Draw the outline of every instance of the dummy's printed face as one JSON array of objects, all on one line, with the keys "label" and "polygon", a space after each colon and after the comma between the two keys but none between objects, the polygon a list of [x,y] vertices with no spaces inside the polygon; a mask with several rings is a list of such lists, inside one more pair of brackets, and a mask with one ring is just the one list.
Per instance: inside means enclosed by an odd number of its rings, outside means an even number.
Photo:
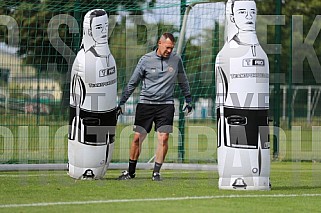
[{"label": "dummy's printed face", "polygon": [[236,27],[243,31],[255,31],[256,13],[257,15],[256,5],[254,1],[236,1],[234,5],[234,10],[233,8],[234,16],[234,20]]},{"label": "dummy's printed face", "polygon": [[174,47],[174,43],[169,39],[160,39],[158,43],[158,47],[157,54],[161,56],[166,58],[169,57],[172,52]]},{"label": "dummy's printed face", "polygon": [[102,44],[107,43],[108,39],[108,19],[107,15],[105,15],[103,16],[95,17],[93,18],[91,26],[92,36],[95,42],[99,43],[97,44]]}]

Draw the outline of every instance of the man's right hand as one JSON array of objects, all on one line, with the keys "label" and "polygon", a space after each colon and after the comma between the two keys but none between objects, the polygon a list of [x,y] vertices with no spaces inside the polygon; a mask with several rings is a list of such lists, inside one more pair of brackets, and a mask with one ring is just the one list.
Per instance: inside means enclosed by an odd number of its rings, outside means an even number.
[{"label": "man's right hand", "polygon": [[118,105],[116,109],[116,111],[117,109],[116,114],[118,120],[119,115],[123,114],[124,110],[124,105]]}]

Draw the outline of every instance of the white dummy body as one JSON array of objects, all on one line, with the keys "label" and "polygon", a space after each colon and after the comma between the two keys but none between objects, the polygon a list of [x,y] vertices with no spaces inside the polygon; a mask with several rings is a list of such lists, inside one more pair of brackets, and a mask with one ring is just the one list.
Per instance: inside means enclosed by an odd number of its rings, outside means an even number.
[{"label": "white dummy body", "polygon": [[218,133],[218,152],[219,188],[224,189],[270,190],[270,148],[268,122],[269,96],[269,62],[266,54],[261,47],[257,39],[255,28],[256,12],[256,5],[254,1],[232,1],[228,0],[226,7],[226,33],[225,38],[226,42],[216,59],[217,99],[216,97],[217,109]]},{"label": "white dummy body", "polygon": [[108,45],[108,17],[105,11],[100,9],[95,9],[90,11],[85,15],[83,25],[83,35],[81,48],[77,55],[73,65],[71,74],[70,97],[70,113],[68,149],[68,174],[75,179],[101,179],[105,174],[111,160],[114,147],[116,120],[117,90],[117,71],[114,58],[111,54]]}]

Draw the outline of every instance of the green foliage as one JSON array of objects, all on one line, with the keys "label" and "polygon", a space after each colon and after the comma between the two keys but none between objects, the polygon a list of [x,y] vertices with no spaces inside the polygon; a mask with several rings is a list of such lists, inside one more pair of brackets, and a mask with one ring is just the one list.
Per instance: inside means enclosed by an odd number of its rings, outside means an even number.
[{"label": "green foliage", "polygon": [[[104,8],[110,15],[114,14],[119,10],[119,6],[123,6],[123,10],[129,10],[135,14],[142,14],[140,6],[145,0],[131,1],[133,0],[113,1],[109,0],[105,1],[93,0],[86,0],[82,1],[76,0],[61,1],[63,0],[25,1],[5,1],[0,3],[0,10],[1,14],[6,14],[12,16],[17,22],[20,30],[19,55],[26,55],[24,63],[33,65],[42,71],[47,71],[47,63],[56,63],[58,71],[64,72],[68,72],[68,63],[70,64],[75,55],[80,44],[80,32],[73,34],[69,33],[70,29],[65,24],[59,25],[58,33],[65,46],[61,47],[53,46],[48,37],[48,25],[52,18],[60,14],[68,14],[77,19],[80,31],[81,30],[82,18],[87,11],[94,8]],[[1,34],[6,35],[5,29],[0,27]],[[72,49],[73,53],[63,50],[68,48]],[[61,52],[57,52],[58,48],[62,48]]]},{"label": "green foliage", "polygon": [[[139,15],[144,13],[146,8],[151,9],[155,4],[156,0],[150,1],[146,7],[146,0],[137,0],[139,1],[127,0],[118,1],[108,0],[104,1],[98,0],[70,0],[66,1],[60,0],[20,0],[16,1],[8,0],[4,0],[0,2],[0,14],[4,14],[12,16],[18,23],[20,30],[20,42],[19,51],[20,55],[26,55],[25,64],[31,64],[41,70],[47,70],[47,64],[52,63],[57,65],[57,70],[65,73],[68,69],[68,63],[70,63],[70,53],[66,52],[62,54],[55,49],[48,39],[48,24],[52,17],[59,14],[68,14],[76,18],[81,32],[81,22],[83,16],[89,9],[96,8],[104,8],[110,15],[117,14],[120,10],[127,11],[131,14]],[[282,14],[284,14],[286,19],[285,25],[281,26],[282,32],[282,66],[281,71],[287,74],[290,66],[290,50],[291,20],[293,15],[300,15],[304,17],[304,33],[303,38],[305,38],[321,8],[321,3],[317,0],[305,0],[300,2],[294,1],[282,1]],[[79,48],[81,33],[70,34],[67,26],[62,24],[59,28],[59,33],[60,37],[65,44],[65,48],[69,47],[75,54]],[[258,0],[257,4],[260,15],[272,15],[276,13],[275,0]],[[200,67],[203,62],[200,58],[194,58],[187,63],[187,72],[194,73],[189,70],[200,70]],[[310,64],[304,63],[304,75],[305,83],[315,83],[313,74],[310,70]],[[274,26],[268,26],[267,37],[268,44],[274,44],[275,33]],[[186,60],[190,59],[194,56],[200,54],[199,48],[194,45],[194,49],[188,49],[190,56],[186,56]],[[316,55],[321,55],[321,40],[319,37],[314,43],[314,47]],[[5,27],[0,27],[0,40],[5,42],[7,33]],[[111,44],[119,47],[124,43],[124,37],[116,33],[111,37],[120,36],[123,38],[114,38],[114,40],[122,41],[123,43],[118,43],[111,42]],[[125,22],[116,25],[123,31]],[[274,61],[274,55],[270,53],[269,57],[271,62]],[[118,59],[121,68],[125,62]],[[139,42],[144,42],[147,38],[141,37]],[[274,71],[274,64],[271,63],[271,70]],[[113,52],[117,49],[119,50],[125,47],[114,48]],[[198,79],[196,74],[191,77]],[[139,36],[145,36],[142,32]],[[189,67],[189,63],[195,66]],[[197,63],[199,67],[196,69]],[[119,55],[119,53],[114,54]]]},{"label": "green foliage", "polygon": [[[63,101],[64,106],[55,106],[53,117],[64,122],[68,119],[66,112],[68,104],[69,92],[68,71],[79,48],[82,32],[82,22],[84,14],[90,9],[99,8],[105,9],[110,16],[110,22],[116,25],[110,24],[110,38],[109,42],[112,53],[115,57],[118,69],[118,92],[126,84],[140,57],[156,47],[157,37],[166,31],[174,33],[177,39],[180,30],[179,26],[163,22],[152,24],[143,19],[139,21],[140,25],[131,26],[130,23],[134,21],[134,16],[125,16],[124,14],[140,15],[149,13],[156,16],[160,15],[172,15],[171,9],[175,8],[179,10],[179,4],[165,2],[164,4],[154,9],[156,0],[124,0],[120,1],[108,0],[4,0],[0,2],[0,14],[9,16],[15,19],[19,27],[20,40],[19,45],[19,52],[25,63],[36,67],[39,72],[37,76],[55,78],[60,82],[65,95]],[[219,22],[221,26],[213,28],[203,29],[199,34],[189,37],[184,45],[184,54],[183,59],[192,90],[194,101],[201,97],[213,99],[215,93],[214,74],[214,64],[216,53],[222,45],[223,22]],[[303,34],[297,33],[293,34],[295,40],[305,39],[314,23],[318,28],[321,23],[313,22],[321,9],[321,2],[316,0],[290,1],[286,0],[282,2],[282,13],[285,18],[285,25],[281,25],[282,37],[281,72],[286,75],[283,83],[287,84],[291,69],[291,63],[296,67],[297,60],[291,60],[291,21],[294,15],[299,15],[303,17]],[[57,47],[54,42],[50,41],[48,31],[50,21],[55,17],[62,17],[59,15],[66,15],[77,22],[77,27],[60,24],[57,33],[63,45]],[[276,10],[275,6],[276,0],[257,0],[258,15],[274,15]],[[268,44],[275,44],[275,26],[269,25],[266,33],[261,25],[257,25],[257,31],[260,40],[265,39]],[[306,53],[299,49],[293,50],[300,55],[309,54],[316,54],[319,59],[321,55],[321,37],[317,36],[316,41],[307,39],[307,43],[313,43],[314,52]],[[304,62],[304,84],[316,84],[314,73],[311,72],[310,63]],[[7,30],[4,26],[0,26],[0,42],[7,41]],[[270,73],[275,72],[274,61],[275,54],[269,54],[270,66]],[[11,124],[19,125],[16,112],[13,112]],[[199,29],[198,22],[188,26],[192,30]],[[301,105],[306,102],[306,95],[299,95]],[[34,125],[33,121],[26,119],[22,124],[29,125]],[[116,20],[115,15],[122,13],[120,20]],[[223,15],[221,11],[214,10],[213,13]],[[181,97],[177,88],[175,97]],[[174,12],[175,17],[181,18],[179,14]],[[271,102],[276,98],[271,93]],[[4,82],[0,82],[0,86],[6,86]],[[38,140],[37,136],[33,136],[33,140]],[[268,16],[264,21],[270,21]],[[201,8],[204,12],[207,8]],[[71,30],[77,31],[71,34]],[[215,30],[219,28],[219,33]],[[192,11],[196,10],[195,6]]]},{"label": "green foliage", "polygon": [[[290,78],[289,77],[289,72],[291,72],[291,63],[293,63],[293,67],[298,68],[303,71],[303,80],[302,78],[304,84],[312,84],[321,83],[315,81],[314,73],[311,72],[311,66],[314,63],[319,63],[321,54],[321,39],[319,35],[315,41],[310,39],[305,40],[312,26],[315,19],[319,14],[321,9],[321,1],[316,0],[291,1],[287,0],[282,2],[282,13],[285,17],[285,25],[281,25],[282,35],[281,72],[286,74],[286,79]],[[299,61],[297,57],[292,58],[291,51],[291,42],[292,24],[298,24],[297,22],[295,23],[291,22],[294,16],[299,16],[303,18],[303,34],[300,32],[295,32],[293,36],[293,42],[302,42],[304,41],[308,44],[313,45],[314,51],[316,52],[308,52],[304,50],[297,49],[295,50],[299,57],[305,54],[307,55],[316,54],[318,57],[319,61],[309,62],[305,61],[303,68],[298,63]],[[257,1],[258,11],[259,15],[274,15],[276,11],[275,5],[275,0]],[[270,26],[268,29],[267,39],[268,37],[268,43],[273,44],[275,43],[275,31],[274,26]],[[270,62],[274,61],[274,54],[269,55]],[[271,63],[271,71],[273,72],[275,64]],[[316,26],[320,29],[320,23],[315,22]]]}]

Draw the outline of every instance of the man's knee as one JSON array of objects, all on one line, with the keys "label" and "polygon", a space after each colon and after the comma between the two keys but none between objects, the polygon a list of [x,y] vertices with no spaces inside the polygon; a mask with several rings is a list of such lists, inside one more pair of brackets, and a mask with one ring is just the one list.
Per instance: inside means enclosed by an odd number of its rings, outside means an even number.
[{"label": "man's knee", "polygon": [[167,145],[168,144],[169,134],[170,133],[160,133],[159,131],[158,135],[158,139],[159,143],[163,145]]},{"label": "man's knee", "polygon": [[133,143],[138,144],[138,145],[142,143],[146,137],[147,135],[148,134],[144,133],[135,132],[134,138],[133,139]]}]

